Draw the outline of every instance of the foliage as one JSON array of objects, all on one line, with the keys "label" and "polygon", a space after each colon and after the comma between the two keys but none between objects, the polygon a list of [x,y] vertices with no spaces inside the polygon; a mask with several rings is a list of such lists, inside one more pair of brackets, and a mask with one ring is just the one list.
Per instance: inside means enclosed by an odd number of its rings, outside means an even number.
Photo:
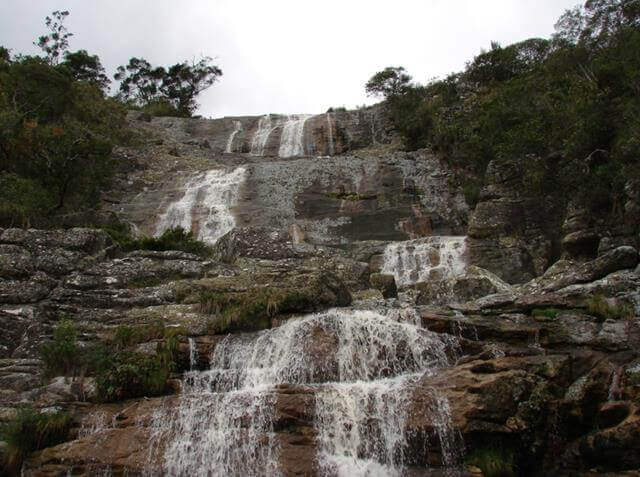
[{"label": "foliage", "polygon": [[[173,355],[175,348],[159,346],[157,354],[152,355],[123,351],[108,356],[102,364],[96,376],[96,391],[98,400],[102,402],[111,402],[136,397],[161,395],[166,389],[166,382],[171,372],[174,368]],[[175,338],[170,341],[175,344]]]},{"label": "foliage", "polygon": [[121,67],[116,77],[122,81],[119,99],[106,97],[110,81],[98,56],[85,50],[69,51],[69,41],[73,34],[63,25],[69,14],[67,10],[54,12],[44,20],[49,33],[39,37],[35,44],[43,50],[43,56],[11,55],[8,49],[0,47],[0,187],[0,226],[48,227],[59,224],[58,216],[94,209],[99,205],[100,193],[109,182],[117,165],[111,153],[115,145],[131,138],[125,120],[127,106],[141,107],[154,115],[190,116],[197,106],[195,98],[217,80],[223,72],[206,57],[191,63],[178,63],[166,69],[153,67],[143,59],[132,58],[127,68]]},{"label": "foliage", "polygon": [[214,333],[221,333],[245,331],[254,331],[271,327],[271,319],[278,314],[295,312],[308,311],[314,307],[314,297],[303,290],[282,290],[276,291],[257,289],[242,293],[221,292],[213,290],[203,290],[200,294],[199,300],[201,313],[215,316],[215,320],[211,322],[210,331]]},{"label": "foliage", "polygon": [[16,417],[0,428],[0,440],[7,442],[6,469],[18,471],[24,458],[33,451],[59,444],[68,440],[72,421],[71,417],[66,413],[61,412],[49,413],[41,413],[27,406],[18,408]]},{"label": "foliage", "polygon": [[511,477],[516,475],[514,468],[514,455],[510,450],[500,447],[488,447],[477,449],[465,457],[465,464],[476,466],[482,470],[483,476],[488,477]]},{"label": "foliage", "polygon": [[[166,327],[162,319],[146,325],[132,326],[122,325],[117,327],[113,335],[111,342],[113,346],[111,352],[102,356],[100,361],[96,367],[96,387],[97,399],[102,402],[110,402],[137,397],[162,395],[166,390],[166,382],[175,367],[175,360],[178,347],[178,335],[186,333],[182,327]],[[155,353],[150,355],[132,351],[127,349],[140,342],[145,342],[156,339],[157,340]]]},{"label": "foliage", "polygon": [[103,91],[106,91],[111,81],[108,78],[98,56],[89,54],[86,50],[79,50],[73,53],[65,52],[63,61],[61,66],[68,69],[74,79],[78,81],[86,81],[95,85]]},{"label": "foliage", "polygon": [[411,80],[411,76],[407,74],[403,67],[388,67],[383,70],[374,74],[365,85],[365,89],[368,95],[377,96],[381,96],[386,99],[404,94],[409,88]]},{"label": "foliage", "polygon": [[187,331],[182,327],[167,327],[163,320],[156,320],[150,323],[133,326],[125,325],[119,325],[114,332],[111,342],[120,350],[125,349],[136,344],[152,340],[173,339],[177,336],[187,334]]},{"label": "foliage", "polygon": [[37,181],[33,179],[22,177],[14,173],[0,172],[0,222],[9,226],[30,227],[30,218],[36,216],[52,202],[52,198],[49,192]]},{"label": "foliage", "polygon": [[532,310],[531,315],[534,317],[544,317],[552,319],[556,318],[557,315],[563,311],[556,308],[551,307],[549,308],[536,308]]},{"label": "foliage", "polygon": [[[428,147],[441,154],[457,168],[481,179],[489,161],[517,161],[524,186],[534,196],[548,195],[561,201],[576,196],[595,212],[616,220],[628,200],[635,200],[623,185],[630,179],[640,179],[640,170],[637,166],[640,134],[640,3],[620,0],[589,0],[582,6],[566,12],[556,25],[557,32],[551,40],[534,38],[503,47],[496,43],[467,63],[464,71],[424,85],[410,84],[408,77],[401,81],[402,68],[388,68],[375,75],[367,85],[367,92],[379,93],[385,97],[386,110],[408,149]],[[470,189],[466,194],[472,203],[475,196]]]},{"label": "foliage", "polygon": [[212,250],[205,243],[194,238],[192,232],[187,232],[181,227],[177,227],[166,230],[163,234],[158,237],[148,237],[134,238],[121,226],[106,227],[105,229],[124,251],[139,250],[152,250],[156,251],[177,250],[196,254],[202,256],[209,256]]},{"label": "foliage", "polygon": [[46,225],[48,217],[70,210],[75,211],[93,207],[97,204],[100,189],[110,178],[114,164],[111,158],[111,148],[124,130],[124,110],[113,101],[105,98],[99,87],[88,81],[76,81],[64,63],[55,67],[38,57],[21,57],[0,68],[0,181],[12,189],[0,192],[0,219],[4,225],[22,225],[30,222],[34,225]]},{"label": "foliage", "polygon": [[602,294],[593,294],[586,303],[588,313],[592,314],[602,320],[613,319],[611,320],[631,319],[634,315],[633,309],[629,305],[623,304],[611,304]]},{"label": "foliage", "polygon": [[44,344],[41,349],[41,358],[44,364],[45,374],[51,376],[59,373],[65,375],[73,371],[76,367],[80,349],[77,342],[77,334],[75,326],[72,320],[67,317],[64,317],[58,321],[54,331],[53,340]]},{"label": "foliage", "polygon": [[[46,376],[60,374],[65,375],[94,374],[96,379],[96,393],[99,401],[108,402],[135,397],[160,395],[166,390],[166,381],[173,370],[178,344],[177,335],[186,333],[182,327],[165,327],[164,322],[160,321],[134,327],[120,326],[116,329],[109,345],[95,344],[82,347],[77,343],[77,331],[72,321],[65,317],[58,322],[54,332],[54,340],[42,346],[41,352]],[[150,355],[134,352],[127,349],[140,342],[146,342],[154,339],[158,341],[155,354]]]},{"label": "foliage", "polygon": [[167,68],[152,66],[146,59],[133,57],[126,66],[119,66],[114,78],[121,82],[119,88],[119,95],[121,99],[150,113],[158,112],[175,116],[191,116],[197,107],[196,96],[214,84],[223,73],[217,66],[213,65],[211,57],[203,57],[199,61],[189,64],[185,62],[177,63]]},{"label": "foliage", "polygon": [[34,42],[35,45],[41,48],[46,55],[47,62],[52,65],[57,64],[61,55],[69,46],[68,40],[73,34],[68,32],[63,23],[66,18],[69,14],[69,11],[54,11],[51,16],[45,17],[45,25],[51,32],[48,34],[39,37],[37,42]]}]

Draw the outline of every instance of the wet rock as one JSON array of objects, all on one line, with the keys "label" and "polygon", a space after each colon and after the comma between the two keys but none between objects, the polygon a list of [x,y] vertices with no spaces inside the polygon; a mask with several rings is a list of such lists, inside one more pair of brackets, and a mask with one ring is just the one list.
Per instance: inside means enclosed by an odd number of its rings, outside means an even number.
[{"label": "wet rock", "polygon": [[384,298],[393,298],[397,297],[397,289],[394,277],[392,275],[376,273],[372,273],[369,278],[372,287],[381,291]]},{"label": "wet rock", "polygon": [[616,426],[626,419],[631,414],[631,403],[620,401],[610,402],[606,403],[600,407],[597,417],[597,424],[600,429],[604,429]]}]

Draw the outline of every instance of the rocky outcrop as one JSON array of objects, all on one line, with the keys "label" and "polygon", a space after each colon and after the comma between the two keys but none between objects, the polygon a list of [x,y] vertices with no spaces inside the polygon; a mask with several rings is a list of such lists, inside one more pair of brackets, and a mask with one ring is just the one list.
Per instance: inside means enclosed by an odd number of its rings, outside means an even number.
[{"label": "rocky outcrop", "polygon": [[141,113],[131,112],[128,118],[145,131],[161,134],[163,141],[169,139],[175,142],[174,150],[179,156],[185,148],[195,147],[215,153],[242,153],[260,156],[280,156],[288,121],[303,121],[300,131],[302,149],[298,155],[319,156],[331,156],[373,145],[390,143],[392,139],[392,132],[380,105],[378,105],[353,111],[338,110],[316,115],[288,115],[270,114],[263,116],[226,117],[221,119],[187,118],[151,118]]},{"label": "rocky outcrop", "polygon": [[[399,468],[408,475],[440,475],[456,471],[480,474],[463,459],[500,448],[515,475],[583,475],[589,472],[637,471],[640,416],[640,281],[637,250],[629,236],[634,204],[625,204],[624,230],[609,229],[576,199],[566,204],[534,196],[516,163],[491,162],[478,206],[470,212],[448,166],[428,151],[392,152],[390,135],[376,107],[354,112],[337,111],[311,117],[225,118],[216,120],[130,117],[145,146],[118,149],[124,170],[105,200],[106,208],[143,236],[180,224],[212,243],[213,255],[205,257],[179,251],[121,251],[104,231],[85,229],[58,231],[0,229],[0,423],[15,417],[17,404],[27,402],[42,410],[63,409],[75,420],[68,442],[31,454],[22,468],[23,475],[96,474],[157,475],[191,467],[167,466],[200,451],[205,459],[188,465],[203,465],[218,448],[250,442],[237,471],[266,456],[285,475],[329,475],[336,471],[331,438],[353,454],[344,461],[381,472]],[[167,332],[175,339],[174,365],[163,396],[109,404],[97,403],[94,375],[45,377],[40,351],[62,316],[74,321],[81,349],[97,342],[113,347],[118,329],[135,330],[136,340],[126,350],[152,356]],[[227,442],[199,433],[215,419]],[[301,142],[286,143],[297,126]],[[208,439],[218,443],[214,450],[200,446]]]},{"label": "rocky outcrop", "polygon": [[[637,223],[637,204],[634,199],[637,195],[637,184],[630,182],[624,188],[630,200],[614,214],[609,209],[595,211],[586,201],[590,191],[575,190],[571,196],[567,191],[550,191],[544,193],[528,184],[527,168],[538,167],[542,170],[542,165],[528,165],[527,161],[494,160],[488,165],[479,201],[470,218],[468,232],[472,263],[491,271],[510,283],[522,283],[542,274],[553,263],[561,258],[580,261],[591,260],[620,246],[640,246],[637,227],[630,224]],[[557,174],[571,174],[567,170]]]}]

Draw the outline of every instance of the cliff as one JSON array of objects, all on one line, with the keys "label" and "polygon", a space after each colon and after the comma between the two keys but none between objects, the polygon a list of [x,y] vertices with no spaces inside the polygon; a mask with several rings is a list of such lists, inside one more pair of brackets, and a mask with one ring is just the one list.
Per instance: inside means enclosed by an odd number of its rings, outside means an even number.
[{"label": "cliff", "polygon": [[[337,475],[372,472],[388,475],[478,475],[488,456],[518,475],[568,475],[639,470],[640,273],[632,203],[622,210],[625,225],[617,229],[579,212],[581,204],[553,201],[542,209],[540,198],[523,187],[519,170],[495,161],[489,168],[478,204],[470,209],[458,184],[459,172],[428,150],[394,151],[393,138],[375,109],[313,116],[205,119],[148,118],[132,113],[129,119],[139,143],[116,151],[122,167],[112,190],[104,196],[104,216],[117,217],[139,235],[156,235],[180,225],[213,247],[209,256],[176,251],[122,250],[104,231],[80,228],[60,231],[6,229],[0,231],[0,420],[9,421],[25,401],[42,410],[66,410],[74,421],[65,442],[30,454],[21,468],[24,475],[166,474]],[[109,354],[155,360],[171,344],[172,365],[160,388],[103,392],[105,380],[140,364],[124,361],[108,372],[71,366],[72,372],[52,372],[43,360],[42,346],[55,341],[55,330],[72,321],[80,351],[106,345]]]}]

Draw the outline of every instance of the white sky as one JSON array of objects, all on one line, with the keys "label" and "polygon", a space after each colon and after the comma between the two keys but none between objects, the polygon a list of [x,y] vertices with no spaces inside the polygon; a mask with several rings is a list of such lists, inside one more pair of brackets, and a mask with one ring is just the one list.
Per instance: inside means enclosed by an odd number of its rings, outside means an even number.
[{"label": "white sky", "polygon": [[43,18],[55,10],[70,10],[65,26],[74,34],[70,41],[70,50],[84,49],[98,55],[110,76],[118,65],[127,63],[131,56],[143,57],[153,64],[166,66],[202,55],[214,57],[223,74],[221,80],[198,98],[200,115],[211,117],[273,113],[320,113],[332,106],[354,106],[376,102],[365,95],[364,84],[376,72],[387,66],[404,66],[416,81],[422,82],[458,71],[483,48],[488,49],[492,40],[504,45],[533,37],[549,38],[556,21],[564,10],[578,4],[578,0],[296,0],[49,0],[0,0],[0,44],[18,53],[33,54],[39,51],[31,43],[46,31]]}]

